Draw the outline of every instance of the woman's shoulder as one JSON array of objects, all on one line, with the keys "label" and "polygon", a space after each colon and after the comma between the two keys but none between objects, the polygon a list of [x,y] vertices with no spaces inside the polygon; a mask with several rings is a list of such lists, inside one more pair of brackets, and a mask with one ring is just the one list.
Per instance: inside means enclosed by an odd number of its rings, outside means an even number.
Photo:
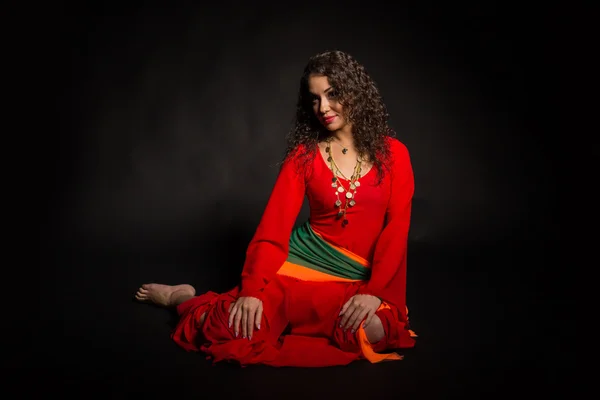
[{"label": "woman's shoulder", "polygon": [[288,149],[286,158],[290,159],[294,159],[297,160],[304,157],[312,155],[314,148],[306,144],[301,143],[292,148]]},{"label": "woman's shoulder", "polygon": [[395,137],[388,136],[386,138],[387,144],[389,148],[391,156],[394,158],[401,157],[399,158],[409,157],[409,152],[407,146],[399,139]]},{"label": "woman's shoulder", "polygon": [[294,147],[287,150],[287,153],[283,161],[283,165],[293,165],[297,171],[302,173],[305,177],[309,177],[311,175],[316,154],[318,154],[318,148],[314,148],[308,145],[304,144],[299,144]]}]

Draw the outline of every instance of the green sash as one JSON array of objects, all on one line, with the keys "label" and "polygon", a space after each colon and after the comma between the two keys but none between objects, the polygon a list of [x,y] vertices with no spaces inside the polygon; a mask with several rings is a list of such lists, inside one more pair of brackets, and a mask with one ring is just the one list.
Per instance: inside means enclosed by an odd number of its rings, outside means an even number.
[{"label": "green sash", "polygon": [[357,280],[368,280],[370,276],[371,272],[370,268],[364,266],[357,261],[344,254],[315,234],[308,221],[307,222],[293,230],[289,242],[289,252],[287,260],[288,262],[341,278]]}]

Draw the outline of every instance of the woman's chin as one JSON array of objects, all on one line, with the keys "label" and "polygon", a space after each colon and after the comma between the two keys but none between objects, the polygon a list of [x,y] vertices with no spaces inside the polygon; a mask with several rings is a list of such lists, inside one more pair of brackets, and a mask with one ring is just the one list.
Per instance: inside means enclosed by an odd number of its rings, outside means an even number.
[{"label": "woman's chin", "polygon": [[324,126],[327,130],[332,132],[338,130],[339,128],[339,124],[335,123],[331,124],[324,124]]}]

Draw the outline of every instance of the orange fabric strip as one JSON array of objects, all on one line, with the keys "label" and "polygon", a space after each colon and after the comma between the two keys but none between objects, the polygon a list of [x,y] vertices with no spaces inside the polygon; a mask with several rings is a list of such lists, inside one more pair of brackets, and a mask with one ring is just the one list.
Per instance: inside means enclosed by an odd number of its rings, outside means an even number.
[{"label": "orange fabric strip", "polygon": [[[364,357],[372,363],[376,363],[384,361],[402,360],[404,357],[394,352],[390,353],[382,354],[374,352],[372,344],[368,341],[365,330],[361,324],[357,332],[358,336],[358,340]],[[390,307],[387,303],[383,302],[380,306],[377,311],[384,309],[389,309]]]},{"label": "orange fabric strip", "polygon": [[335,276],[309,268],[286,261],[285,261],[277,273],[280,275],[284,275],[306,281],[321,282],[355,282],[360,280],[347,279]]}]

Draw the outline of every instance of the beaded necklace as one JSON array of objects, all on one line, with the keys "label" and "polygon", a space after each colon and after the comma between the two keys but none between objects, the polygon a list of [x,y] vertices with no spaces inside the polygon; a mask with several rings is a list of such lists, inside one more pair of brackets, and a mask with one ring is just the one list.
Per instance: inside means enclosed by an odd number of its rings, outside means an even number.
[{"label": "beaded necklace", "polygon": [[[331,137],[327,141],[327,145],[325,150],[328,155],[327,161],[329,162],[331,170],[333,174],[332,182],[331,186],[336,189],[335,193],[336,197],[335,205],[338,209],[337,217],[342,219],[342,226],[346,226],[348,222],[346,215],[348,208],[355,206],[356,202],[355,198],[357,189],[360,185],[362,159],[358,158],[352,175],[350,179],[345,176],[335,163],[331,149]],[[340,175],[347,181],[349,181],[348,188],[345,187],[338,177]],[[340,200],[340,194],[344,194],[345,201]]]}]

